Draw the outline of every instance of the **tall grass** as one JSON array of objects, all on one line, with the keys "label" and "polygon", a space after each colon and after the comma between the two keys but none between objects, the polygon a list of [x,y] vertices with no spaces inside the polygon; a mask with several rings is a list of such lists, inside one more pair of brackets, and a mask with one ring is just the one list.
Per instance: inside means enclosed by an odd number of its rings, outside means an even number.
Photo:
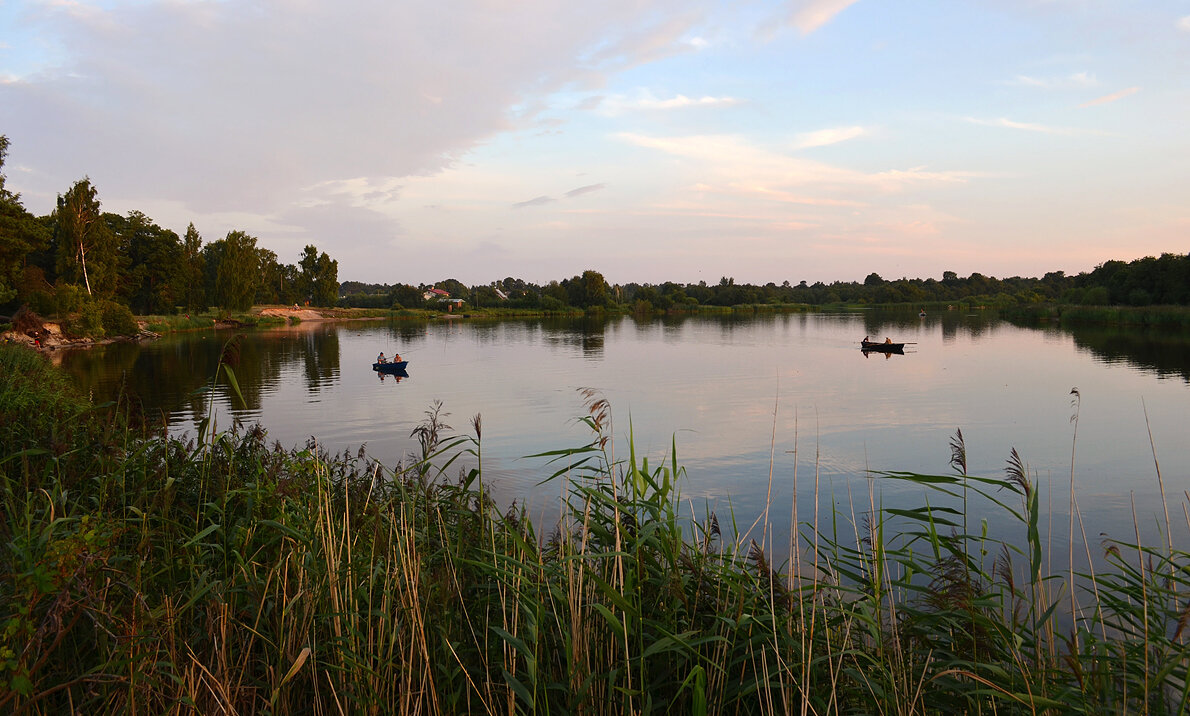
[{"label": "tall grass", "polygon": [[1041,303],[999,306],[999,314],[1006,319],[1029,324],[1035,324],[1045,321],[1056,321],[1065,326],[1115,325],[1152,328],[1171,331],[1183,331],[1190,326],[1190,309],[1185,306],[1102,306]]},{"label": "tall grass", "polygon": [[[587,393],[589,442],[536,456],[555,468],[546,486],[564,496],[564,513],[557,525],[535,525],[520,507],[498,508],[484,485],[481,419],[457,434],[437,404],[414,433],[419,451],[390,469],[357,454],[330,455],[314,441],[296,450],[268,444],[263,429],[223,432],[197,443],[153,434],[119,405],[97,410],[70,394],[61,376],[28,351],[0,350],[1,445],[0,712],[395,713],[1182,713],[1190,703],[1187,687],[1190,554],[1166,544],[1144,545],[1136,535],[1103,543],[1107,569],[1075,576],[1046,574],[1038,491],[1023,460],[1013,452],[1003,477],[970,477],[961,461],[950,475],[874,472],[865,505],[837,504],[827,520],[802,525],[789,561],[735,529],[732,514],[696,513],[679,496],[684,473],[674,448],[662,464],[637,454],[629,431],[625,456],[617,457],[607,402]],[[924,499],[918,508],[882,506],[881,487],[886,481],[920,487]],[[1081,619],[1062,622],[1062,605],[1076,584]],[[1009,544],[991,526],[1006,521],[1024,543]],[[990,508],[1001,518],[970,523]],[[963,455],[962,435],[956,435],[951,454]]]}]

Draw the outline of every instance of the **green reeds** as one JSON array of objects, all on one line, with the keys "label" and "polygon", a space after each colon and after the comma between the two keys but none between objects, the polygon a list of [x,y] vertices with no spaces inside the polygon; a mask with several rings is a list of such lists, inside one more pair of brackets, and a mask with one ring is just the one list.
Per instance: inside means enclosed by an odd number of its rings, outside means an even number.
[{"label": "green reeds", "polygon": [[[1037,486],[1021,456],[1011,453],[1004,477],[967,476],[961,434],[952,443],[954,475],[872,472],[866,504],[837,503],[823,521],[802,524],[790,556],[733,528],[734,516],[681,501],[683,475],[675,445],[660,464],[636,453],[629,427],[626,455],[617,458],[607,402],[587,392],[589,442],[536,456],[555,467],[544,488],[556,490],[564,505],[558,524],[534,525],[522,507],[498,508],[483,482],[482,420],[456,435],[437,404],[414,433],[419,451],[390,469],[357,454],[330,455],[315,442],[292,450],[269,444],[264,430],[217,432],[200,443],[157,435],[131,425],[118,405],[96,410],[69,394],[64,382],[38,355],[0,349],[0,428],[3,432],[0,543],[0,712],[390,713],[1184,713],[1190,617],[1190,554],[1172,544],[1141,545],[1139,533],[1103,543],[1104,566],[1092,573],[1048,575],[1047,560]],[[883,486],[889,482],[922,490],[918,507],[883,505]],[[1065,589],[1075,587],[1080,619],[1068,620]]]}]

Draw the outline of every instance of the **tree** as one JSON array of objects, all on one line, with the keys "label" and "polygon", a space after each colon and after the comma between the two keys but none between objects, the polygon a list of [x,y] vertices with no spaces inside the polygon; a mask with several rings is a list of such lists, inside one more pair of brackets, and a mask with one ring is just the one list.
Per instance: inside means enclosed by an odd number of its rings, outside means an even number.
[{"label": "tree", "polygon": [[285,264],[280,266],[281,280],[280,302],[287,305],[297,303],[301,297],[298,289],[300,280],[300,276],[298,268],[295,264]]},{"label": "tree", "polygon": [[284,274],[281,266],[278,262],[276,253],[261,246],[256,249],[260,274],[255,297],[255,304],[276,304],[285,302],[282,296]]},{"label": "tree", "polygon": [[425,303],[422,289],[405,284],[398,284],[389,291],[388,296],[390,307],[397,308],[419,308],[423,307]]},{"label": "tree", "polygon": [[587,270],[580,276],[576,276],[562,283],[566,292],[565,299],[570,305],[583,308],[606,305],[608,287],[601,273],[593,270]]},{"label": "tree", "polygon": [[242,231],[230,231],[225,239],[214,243],[221,244],[221,254],[215,274],[215,304],[224,310],[246,311],[251,308],[259,279],[259,257],[256,247],[256,239]]},{"label": "tree", "polygon": [[157,225],[141,212],[132,210],[126,218],[111,214],[103,215],[116,238],[121,262],[120,268],[119,293],[132,311],[139,314],[166,314],[175,312],[177,304],[183,300],[185,270],[182,245],[176,234]]},{"label": "tree", "polygon": [[48,233],[39,221],[22,206],[19,194],[12,193],[6,188],[3,167],[9,144],[7,137],[0,134],[0,305],[6,304],[17,296],[22,274],[29,255],[44,248],[48,241]]},{"label": "tree", "polygon": [[436,284],[435,287],[448,292],[452,298],[467,298],[470,293],[468,287],[456,279],[448,278]]},{"label": "tree", "polygon": [[183,265],[181,278],[183,285],[182,290],[183,302],[188,311],[197,312],[206,310],[208,303],[204,279],[205,254],[203,250],[201,235],[191,222],[187,228],[182,244]]},{"label": "tree", "polygon": [[333,306],[337,300],[339,289],[337,277],[337,261],[332,260],[325,252],[320,254],[315,246],[307,245],[299,262],[299,295],[317,306]]},{"label": "tree", "polygon": [[339,289],[339,285],[337,277],[337,261],[332,259],[323,251],[318,259],[313,301],[316,306],[328,307],[334,306],[337,300]]},{"label": "tree", "polygon": [[59,278],[84,285],[89,295],[111,296],[115,293],[116,263],[117,258],[115,237],[103,220],[96,189],[87,177],[77,182],[63,195],[59,196],[56,210],[57,266]]}]

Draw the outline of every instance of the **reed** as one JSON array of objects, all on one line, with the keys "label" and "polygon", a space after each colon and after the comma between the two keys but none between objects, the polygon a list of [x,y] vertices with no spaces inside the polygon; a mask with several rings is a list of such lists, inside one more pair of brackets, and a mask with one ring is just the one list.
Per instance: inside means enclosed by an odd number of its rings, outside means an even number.
[{"label": "reed", "polygon": [[[788,559],[728,514],[683,502],[676,444],[661,463],[637,454],[630,432],[618,458],[607,401],[585,393],[590,441],[535,456],[553,468],[548,484],[562,495],[565,509],[557,525],[535,525],[521,506],[496,506],[483,481],[482,420],[456,434],[439,404],[414,431],[419,450],[392,468],[376,464],[362,453],[331,455],[316,442],[288,450],[269,443],[263,429],[216,432],[199,442],[153,434],[118,404],[97,410],[71,394],[62,377],[36,354],[0,349],[0,429],[3,433],[0,556],[0,711],[18,713],[584,713],[1182,713],[1189,707],[1190,553],[1169,544],[1142,545],[1137,534],[1104,541],[1105,569],[1085,574],[1047,573],[1039,490],[1022,457],[1011,454],[1003,477],[970,476],[961,462],[950,475],[872,472],[866,502],[833,501],[826,520],[801,524]],[[919,487],[923,503],[915,509],[882,505],[883,484]],[[1081,619],[1061,623],[1068,588],[1077,586]],[[1025,535],[1014,545],[1000,533]]]},{"label": "reed", "polygon": [[1172,331],[1183,331],[1190,326],[1190,309],[1185,306],[1107,306],[1034,303],[998,307],[999,314],[1007,319],[1026,324],[1034,324],[1053,320],[1064,326],[1116,325],[1138,327],[1149,327],[1157,330]]}]

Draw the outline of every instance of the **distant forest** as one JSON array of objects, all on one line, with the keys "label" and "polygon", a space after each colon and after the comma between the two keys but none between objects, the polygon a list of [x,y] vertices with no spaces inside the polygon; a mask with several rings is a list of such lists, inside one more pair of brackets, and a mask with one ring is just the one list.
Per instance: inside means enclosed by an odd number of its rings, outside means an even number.
[{"label": "distant forest", "polygon": [[[565,308],[620,307],[632,310],[679,310],[696,306],[725,306],[776,304],[931,304],[963,302],[1002,308],[1022,304],[1055,303],[1085,306],[1127,305],[1138,306],[1190,304],[1190,255],[1167,254],[1130,261],[1108,261],[1091,271],[1068,277],[1063,271],[1050,272],[1039,278],[1015,277],[1000,279],[975,273],[963,278],[947,270],[940,279],[902,278],[889,281],[872,272],[861,282],[801,283],[740,284],[725,276],[715,285],[674,283],[609,285],[598,271],[588,270],[581,275],[540,285],[509,277],[486,285],[469,287],[454,279],[419,286],[374,284],[347,281],[340,285],[339,306],[420,308],[426,305],[429,289],[436,288],[477,307],[503,306],[557,311]],[[434,295],[429,302],[441,300]]]}]

